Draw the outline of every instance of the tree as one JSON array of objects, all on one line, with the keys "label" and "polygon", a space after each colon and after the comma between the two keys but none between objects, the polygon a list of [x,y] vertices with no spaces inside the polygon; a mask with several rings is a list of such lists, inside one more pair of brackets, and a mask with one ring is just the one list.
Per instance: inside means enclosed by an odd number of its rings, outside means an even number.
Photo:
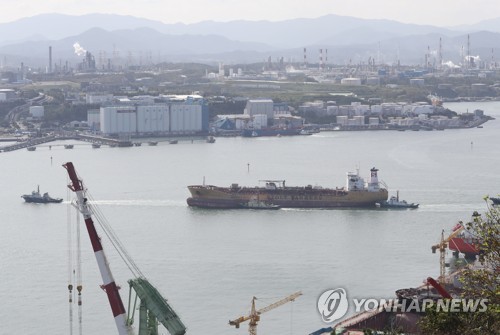
[{"label": "tree", "polygon": [[[488,299],[487,310],[483,312],[464,312],[454,313],[439,311],[432,309],[426,310],[426,314],[419,323],[423,333],[434,335],[447,335],[460,334],[467,335],[500,334],[500,292],[499,288],[500,280],[500,208],[488,205],[488,211],[482,215],[477,212],[473,214],[471,221],[466,224],[466,229],[475,236],[480,253],[476,265],[467,267],[463,270],[460,277],[463,287],[460,297],[470,299]],[[488,196],[484,199],[488,203]]]}]

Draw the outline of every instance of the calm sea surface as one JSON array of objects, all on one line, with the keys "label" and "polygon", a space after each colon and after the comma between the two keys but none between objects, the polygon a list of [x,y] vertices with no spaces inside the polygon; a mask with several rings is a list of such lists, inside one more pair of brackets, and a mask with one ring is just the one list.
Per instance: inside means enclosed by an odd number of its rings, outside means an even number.
[{"label": "calm sea surface", "polygon": [[[325,132],[309,136],[270,138],[218,138],[215,144],[181,139],[176,146],[161,141],[158,146],[94,149],[77,141],[73,150],[65,150],[60,142],[29,152],[25,150],[0,154],[0,301],[1,334],[69,334],[67,223],[69,218],[75,223],[76,213],[68,214],[68,203],[43,205],[25,204],[20,195],[31,192],[39,184],[42,192],[67,199],[67,173],[60,165],[71,160],[97,204],[141,270],[168,300],[187,326],[189,334],[248,334],[247,324],[236,330],[227,324],[229,320],[248,313],[252,296],[258,297],[258,309],[300,289],[304,296],[263,315],[258,327],[259,334],[307,334],[325,326],[316,310],[316,299],[325,290],[343,286],[351,297],[392,297],[396,289],[418,285],[427,277],[439,275],[439,256],[431,253],[430,246],[439,241],[441,229],[449,230],[458,220],[468,220],[473,211],[487,209],[482,196],[500,194],[500,102],[445,104],[448,108],[461,112],[479,108],[498,119],[486,123],[482,129],[433,131]],[[372,166],[380,169],[379,176],[388,186],[391,195],[399,190],[401,198],[421,204],[418,210],[404,211],[366,209],[257,211],[253,210],[208,210],[189,208],[185,201],[189,195],[186,185],[203,183],[227,186],[233,183],[254,187],[261,179],[285,179],[288,185],[318,185],[330,187],[344,186],[346,173],[357,168],[366,179]],[[117,334],[105,294],[98,286],[102,283],[87,234],[82,230],[83,291],[83,334]],[[126,306],[128,298],[127,281],[132,275],[104,236],[103,241],[116,282],[124,288],[120,291]]]}]

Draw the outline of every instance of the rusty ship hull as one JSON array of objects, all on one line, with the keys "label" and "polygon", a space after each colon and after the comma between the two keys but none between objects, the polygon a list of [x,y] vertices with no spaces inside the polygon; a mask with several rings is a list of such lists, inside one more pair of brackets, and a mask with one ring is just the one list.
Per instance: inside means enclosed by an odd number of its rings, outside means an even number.
[{"label": "rusty ship hull", "polygon": [[280,206],[282,208],[328,208],[351,207],[374,207],[377,202],[387,200],[388,194],[387,189],[380,189],[375,192],[365,190],[353,191],[347,191],[343,189],[327,189],[329,188],[316,189],[304,187],[290,187],[275,189],[267,189],[263,187],[259,187],[249,188],[245,187],[231,188],[220,187],[208,185],[187,186],[192,196],[186,200],[189,206],[208,208],[242,208],[242,205],[254,199]]}]

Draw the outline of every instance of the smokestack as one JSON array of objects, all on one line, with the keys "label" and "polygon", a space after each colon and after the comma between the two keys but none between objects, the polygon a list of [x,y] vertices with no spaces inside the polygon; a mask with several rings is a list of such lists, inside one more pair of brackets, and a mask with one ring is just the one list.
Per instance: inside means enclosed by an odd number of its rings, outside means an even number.
[{"label": "smokestack", "polygon": [[440,36],[439,43],[439,60],[438,69],[442,69],[443,58],[442,53],[442,40]]},{"label": "smokestack", "polygon": [[48,73],[52,73],[52,46],[49,46],[49,66]]},{"label": "smokestack", "polygon": [[323,66],[323,49],[319,49],[319,69],[321,70]]}]

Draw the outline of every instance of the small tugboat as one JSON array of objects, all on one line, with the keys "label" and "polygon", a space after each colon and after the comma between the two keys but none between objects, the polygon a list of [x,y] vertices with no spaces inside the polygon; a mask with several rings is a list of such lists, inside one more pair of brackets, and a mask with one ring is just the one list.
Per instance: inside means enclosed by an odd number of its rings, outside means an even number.
[{"label": "small tugboat", "polygon": [[215,143],[216,139],[215,141],[215,137],[211,136],[209,136],[208,138],[207,136],[206,142],[209,143]]},{"label": "small tugboat", "polygon": [[30,151],[35,151],[36,149],[36,147],[35,146],[34,146],[27,147],[27,150]]},{"label": "small tugboat", "polygon": [[414,209],[418,208],[419,204],[411,203],[406,202],[408,201],[403,200],[399,200],[399,191],[398,191],[396,196],[391,196],[389,200],[383,201],[376,204],[378,207],[383,208],[390,208],[405,209],[409,208],[410,209]]},{"label": "small tugboat", "polygon": [[74,147],[74,145],[72,144],[68,144],[64,145],[64,148],[67,149],[73,149]]},{"label": "small tugboat", "polygon": [[134,142],[134,144],[133,142],[134,146],[141,146],[142,144],[142,142]]},{"label": "small tugboat", "polygon": [[245,203],[242,203],[241,206],[242,208],[255,209],[259,209],[276,210],[281,208],[281,206],[273,204],[268,202],[262,201],[260,201],[256,199],[252,199]]},{"label": "small tugboat", "polygon": [[92,146],[92,148],[100,148],[101,146],[101,144],[97,143],[93,143]]},{"label": "small tugboat", "polygon": [[39,186],[38,186],[36,191],[32,191],[32,193],[27,195],[22,195],[21,197],[28,203],[60,203],[64,200],[60,198],[51,198],[47,192],[42,195],[41,195],[39,190]]},{"label": "small tugboat", "polygon": [[148,145],[153,146],[155,146],[159,143],[156,141],[150,141],[149,140]]}]

